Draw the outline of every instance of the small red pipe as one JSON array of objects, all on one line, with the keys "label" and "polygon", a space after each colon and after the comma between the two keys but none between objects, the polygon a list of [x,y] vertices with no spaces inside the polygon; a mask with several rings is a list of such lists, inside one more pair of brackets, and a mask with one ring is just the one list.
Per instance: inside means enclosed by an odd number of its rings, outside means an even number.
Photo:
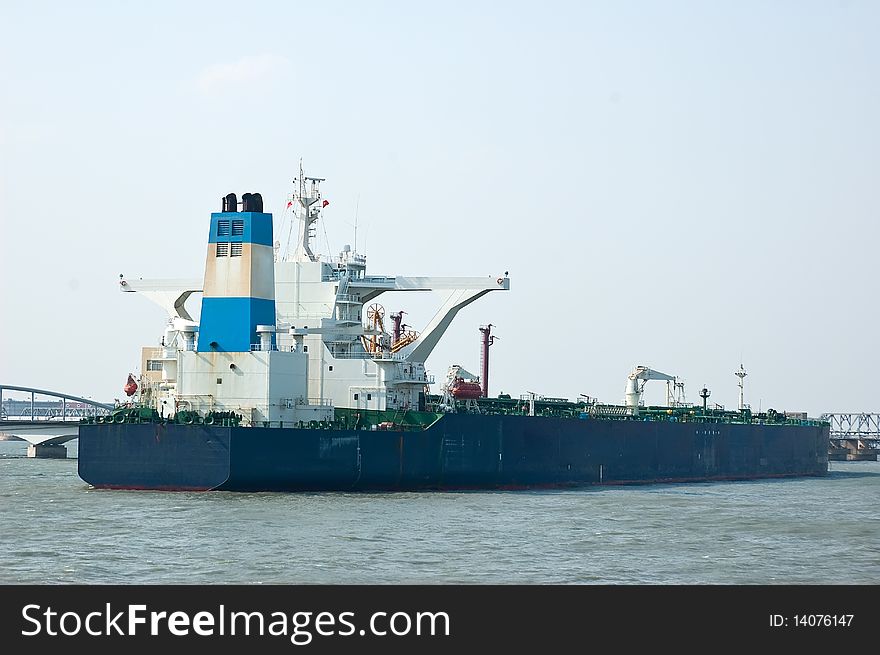
[{"label": "small red pipe", "polygon": [[492,324],[480,327],[479,329],[482,335],[481,361],[482,371],[481,379],[482,387],[482,397],[488,397],[489,371],[489,348],[494,343],[495,337],[490,336]]},{"label": "small red pipe", "polygon": [[390,315],[393,321],[393,339],[392,344],[396,344],[400,340],[402,331],[402,322],[403,316],[405,312],[401,310],[398,313]]}]

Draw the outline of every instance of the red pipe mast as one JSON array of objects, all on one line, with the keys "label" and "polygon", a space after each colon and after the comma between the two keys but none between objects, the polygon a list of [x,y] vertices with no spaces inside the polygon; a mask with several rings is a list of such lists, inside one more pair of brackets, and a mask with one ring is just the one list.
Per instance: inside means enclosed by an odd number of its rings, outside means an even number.
[{"label": "red pipe mast", "polygon": [[490,324],[489,325],[480,327],[479,329],[482,335],[481,362],[482,372],[481,376],[482,390],[482,397],[488,397],[489,369],[489,349],[497,337],[491,335],[491,329],[494,325]]},{"label": "red pipe mast", "polygon": [[403,323],[402,325],[403,315],[406,313],[402,310],[397,313],[391,315],[393,322],[393,335],[392,346],[401,340]]}]

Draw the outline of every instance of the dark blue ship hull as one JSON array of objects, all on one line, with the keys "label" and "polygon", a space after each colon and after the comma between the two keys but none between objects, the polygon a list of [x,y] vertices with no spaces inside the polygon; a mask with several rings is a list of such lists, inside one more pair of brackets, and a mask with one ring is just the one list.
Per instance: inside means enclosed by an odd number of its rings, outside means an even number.
[{"label": "dark blue ship hull", "polygon": [[655,422],[493,415],[448,414],[421,431],[234,427],[168,424],[97,424],[80,426],[78,475],[97,488],[264,491],[493,489],[530,488],[825,475],[827,471],[828,426],[814,425]]}]

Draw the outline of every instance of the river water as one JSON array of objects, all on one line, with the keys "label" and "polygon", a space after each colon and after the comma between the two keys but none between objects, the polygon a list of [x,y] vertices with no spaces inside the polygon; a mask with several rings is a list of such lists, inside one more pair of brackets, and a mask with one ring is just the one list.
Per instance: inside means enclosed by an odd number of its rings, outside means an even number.
[{"label": "river water", "polygon": [[788,480],[679,484],[533,492],[377,493],[234,493],[134,492],[91,489],[76,476],[75,443],[67,460],[26,459],[24,442],[0,442],[0,583],[573,583],[724,584],[880,583],[880,462],[832,462],[829,477]]}]

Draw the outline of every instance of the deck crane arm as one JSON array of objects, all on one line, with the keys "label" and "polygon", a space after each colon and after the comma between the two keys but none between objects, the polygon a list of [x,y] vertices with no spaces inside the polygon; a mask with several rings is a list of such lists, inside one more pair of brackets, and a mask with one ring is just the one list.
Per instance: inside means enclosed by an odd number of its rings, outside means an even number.
[{"label": "deck crane arm", "polygon": [[674,399],[675,385],[684,386],[677,377],[654,370],[646,366],[639,365],[635,367],[628,377],[626,386],[625,403],[627,407],[632,407],[637,411],[641,400],[641,396],[646,382],[650,380],[660,380],[667,381],[667,404],[671,405],[675,404]]}]

